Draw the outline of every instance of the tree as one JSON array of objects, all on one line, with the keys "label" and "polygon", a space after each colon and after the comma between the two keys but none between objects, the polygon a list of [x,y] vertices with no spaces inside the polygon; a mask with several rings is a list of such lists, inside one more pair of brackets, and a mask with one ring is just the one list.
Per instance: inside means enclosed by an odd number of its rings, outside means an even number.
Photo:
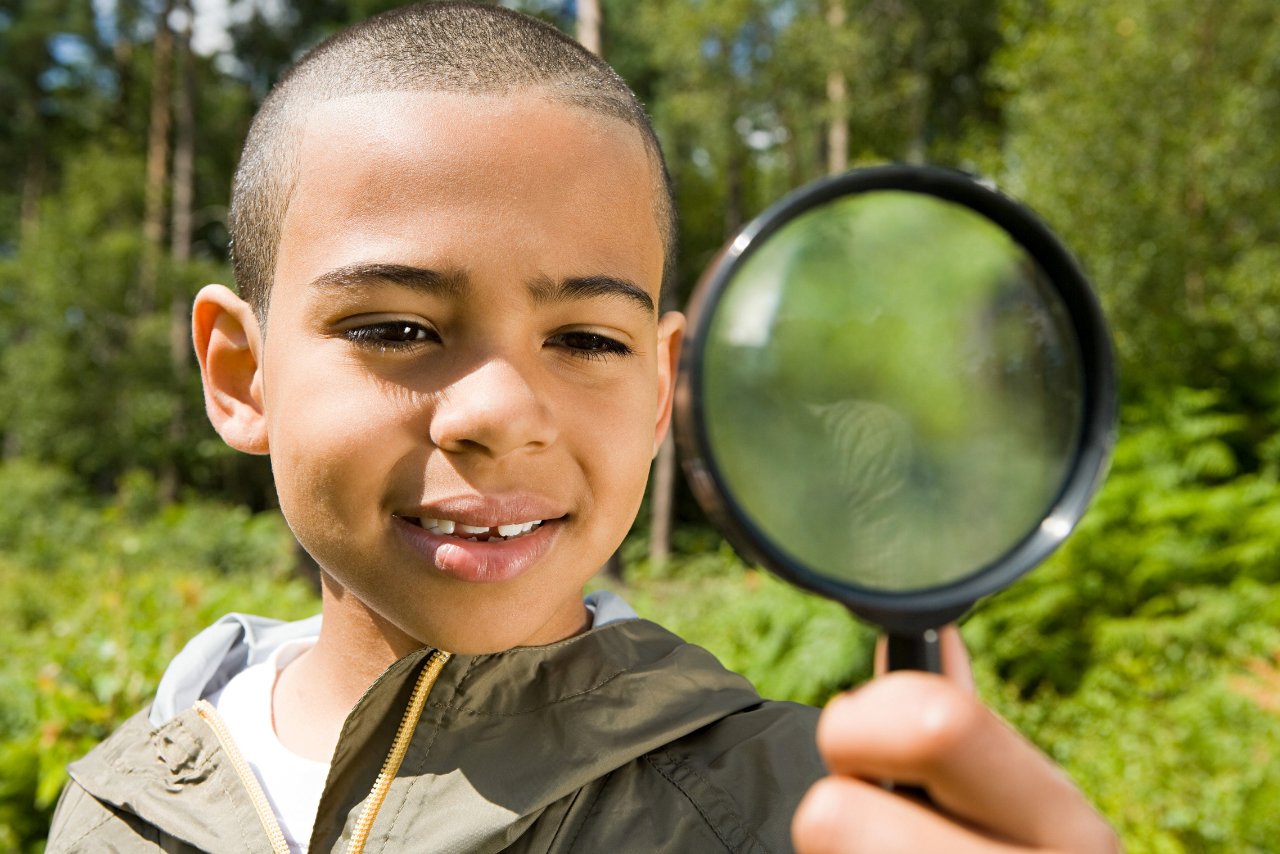
[{"label": "tree", "polygon": [[602,45],[602,31],[601,8],[599,0],[579,0],[576,4],[576,38],[588,50],[597,55],[603,56]]},{"label": "tree", "polygon": [[1280,114],[1274,99],[1280,84],[1280,21],[1268,0],[1223,0],[1193,9],[1172,0],[1132,3],[1053,0],[1011,3],[1005,18],[1008,44],[995,77],[1009,94],[1003,176],[1006,184],[1041,210],[1083,257],[1105,301],[1129,384],[1224,385],[1228,380],[1250,406],[1274,405],[1280,288],[1280,223],[1274,215],[1273,188],[1280,180]]},{"label": "tree", "polygon": [[174,36],[170,26],[170,19],[174,10],[174,0],[166,0],[155,14],[150,107],[147,137],[146,162],[145,204],[142,223],[143,247],[135,303],[140,312],[154,308],[162,253],[169,173],[170,134],[173,111],[172,73]]}]

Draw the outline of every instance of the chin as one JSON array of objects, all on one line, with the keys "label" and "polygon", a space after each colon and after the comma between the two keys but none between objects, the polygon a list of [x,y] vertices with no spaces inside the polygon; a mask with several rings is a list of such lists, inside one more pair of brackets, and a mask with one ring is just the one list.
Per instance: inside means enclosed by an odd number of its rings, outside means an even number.
[{"label": "chin", "polygon": [[[557,642],[580,633],[590,626],[589,616],[584,605],[575,610],[565,609],[559,612],[544,615],[530,612],[528,608],[521,609],[516,619],[508,608],[482,609],[460,607],[464,617],[460,624],[452,619],[421,627],[421,634],[415,634],[420,640],[419,646],[428,646],[463,655],[493,654],[520,647],[540,646]],[[581,603],[581,596],[575,593],[575,603]]]}]

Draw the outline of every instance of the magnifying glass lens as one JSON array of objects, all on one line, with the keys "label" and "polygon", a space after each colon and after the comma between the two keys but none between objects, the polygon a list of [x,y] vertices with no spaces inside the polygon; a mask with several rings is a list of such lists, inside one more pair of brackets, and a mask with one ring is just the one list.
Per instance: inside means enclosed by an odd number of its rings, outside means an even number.
[{"label": "magnifying glass lens", "polygon": [[788,221],[747,257],[722,292],[707,330],[702,367],[704,412],[710,456],[742,513],[774,548],[808,570],[845,585],[886,592],[909,592],[961,581],[998,560],[1041,524],[1070,474],[1082,431],[1085,386],[1081,354],[1067,309],[1037,262],[1001,228],[964,206],[922,193],[886,189],[838,198]]}]

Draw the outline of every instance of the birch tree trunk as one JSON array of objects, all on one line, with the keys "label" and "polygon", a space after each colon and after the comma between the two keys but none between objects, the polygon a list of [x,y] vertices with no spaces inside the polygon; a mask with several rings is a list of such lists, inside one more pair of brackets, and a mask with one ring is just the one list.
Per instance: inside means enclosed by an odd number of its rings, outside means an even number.
[{"label": "birch tree trunk", "polygon": [[47,166],[45,147],[37,144],[31,146],[27,153],[27,159],[23,175],[20,208],[20,240],[25,243],[34,239],[38,231],[40,219],[41,201],[43,196]]},{"label": "birch tree trunk", "polygon": [[576,38],[587,49],[598,56],[602,56],[602,16],[600,0],[577,0]]},{"label": "birch tree trunk", "polygon": [[146,179],[144,201],[143,245],[136,298],[138,311],[146,312],[155,307],[156,289],[163,249],[165,206],[168,172],[169,138],[172,119],[172,90],[173,36],[168,22],[174,7],[174,0],[166,0],[156,19],[156,28],[146,163]]},{"label": "birch tree trunk", "polygon": [[[832,57],[832,68],[827,72],[826,91],[830,115],[827,136],[827,174],[838,174],[848,170],[849,130],[847,84],[843,69],[843,57]],[[842,43],[838,36],[847,24],[847,18],[843,0],[830,0],[826,15],[827,23],[837,38],[833,39],[836,44]]]},{"label": "birch tree trunk", "polygon": [[[170,256],[175,273],[169,300],[169,350],[174,392],[168,435],[171,447],[176,449],[182,446],[186,437],[186,402],[183,394],[190,369],[190,352],[189,295],[184,270],[190,260],[193,236],[194,166],[196,138],[195,115],[194,70],[190,44],[194,14],[190,0],[177,0],[176,8],[185,14],[185,27],[174,36],[176,80],[174,109],[175,127],[172,185],[172,206],[170,226]],[[177,460],[171,456],[161,474],[161,491],[164,501],[177,500],[180,485],[180,474]]]}]

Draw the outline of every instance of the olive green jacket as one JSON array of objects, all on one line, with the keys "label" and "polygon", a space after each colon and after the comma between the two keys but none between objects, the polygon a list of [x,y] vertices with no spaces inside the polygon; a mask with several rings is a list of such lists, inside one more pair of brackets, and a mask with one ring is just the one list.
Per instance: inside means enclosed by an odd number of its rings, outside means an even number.
[{"label": "olive green jacket", "polygon": [[[368,831],[366,851],[479,852],[788,852],[790,816],[807,787],[824,773],[814,742],[816,709],[762,700],[744,679],[725,670],[711,655],[648,621],[626,618],[556,644],[489,655],[456,655],[447,661],[427,694],[418,723],[402,737],[408,747]],[[149,713],[140,713],[70,769],[71,778],[57,809],[47,851],[271,852],[268,830],[274,819],[262,820],[233,755],[193,703],[285,640],[316,631],[316,622],[283,624],[232,615],[198,638],[171,664]],[[347,851],[419,676],[433,653],[422,649],[391,665],[360,701],[345,722],[319,806],[310,852]]]}]

